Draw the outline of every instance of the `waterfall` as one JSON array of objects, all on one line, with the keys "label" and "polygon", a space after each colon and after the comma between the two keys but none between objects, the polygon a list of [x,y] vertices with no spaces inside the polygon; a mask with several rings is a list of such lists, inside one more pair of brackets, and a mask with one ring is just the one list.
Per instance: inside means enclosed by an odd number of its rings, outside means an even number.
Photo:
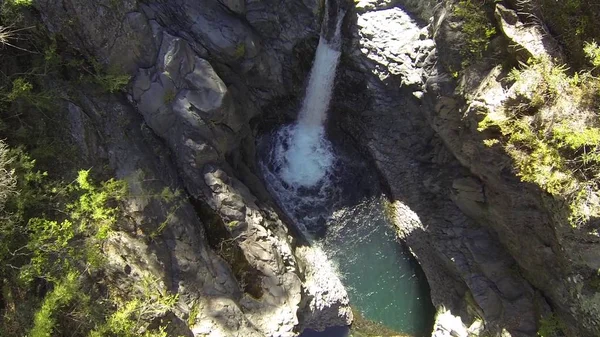
[{"label": "waterfall", "polygon": [[[367,318],[412,335],[422,335],[431,330],[430,318],[434,309],[428,301],[429,291],[424,277],[415,265],[409,252],[404,251],[396,240],[396,233],[385,216],[383,199],[376,170],[342,137],[337,137],[335,131],[330,134],[331,142],[326,136],[325,127],[338,64],[341,54],[341,23],[344,13],[339,10],[337,0],[325,0],[328,6],[323,22],[321,35],[307,83],[306,92],[295,123],[284,125],[260,136],[257,145],[258,164],[265,183],[278,204],[309,243],[306,263],[316,270],[318,276],[338,274],[348,291],[353,305]],[[335,328],[322,332],[307,331],[301,337],[337,337],[348,336],[348,328]],[[320,286],[327,278],[317,278],[306,282]],[[328,130],[336,130],[334,125]]]},{"label": "waterfall", "polygon": [[259,149],[265,149],[259,164],[268,188],[274,194],[285,211],[305,233],[308,226],[313,228],[325,220],[325,203],[330,205],[338,199],[339,192],[335,179],[340,174],[336,170],[338,160],[331,143],[326,137],[325,126],[334,85],[337,68],[341,54],[341,25],[345,13],[337,8],[335,1],[326,1],[327,6],[319,42],[306,89],[305,95],[296,123],[283,126],[260,139]]},{"label": "waterfall", "polygon": [[333,35],[328,41],[326,37],[330,13],[326,13],[326,17],[311,71],[305,97],[302,104],[297,123],[290,130],[284,130],[285,136],[290,137],[289,146],[278,154],[282,156],[285,162],[282,168],[281,177],[287,184],[296,187],[312,187],[322,181],[326,176],[334,161],[331,144],[325,137],[325,123],[334,85],[337,66],[341,55],[341,25],[345,13],[338,13]]},{"label": "waterfall", "polygon": [[[312,128],[323,127],[331,98],[335,77],[337,67],[341,53],[339,44],[340,40],[330,42],[322,35],[320,38],[310,75],[305,97],[302,104],[302,108],[299,115],[298,124],[303,127]],[[341,19],[336,29],[336,38],[340,33]]]}]

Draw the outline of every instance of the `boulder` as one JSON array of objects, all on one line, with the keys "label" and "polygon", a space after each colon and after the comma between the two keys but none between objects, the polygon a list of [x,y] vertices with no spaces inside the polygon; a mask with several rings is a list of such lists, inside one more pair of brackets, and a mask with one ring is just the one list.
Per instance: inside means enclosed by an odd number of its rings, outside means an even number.
[{"label": "boulder", "polygon": [[558,60],[562,59],[558,42],[538,24],[525,24],[521,22],[516,11],[507,8],[501,4],[496,4],[495,15],[497,21],[503,33],[509,41],[509,50],[514,54],[518,61],[526,63],[530,58],[539,59],[545,58]]}]

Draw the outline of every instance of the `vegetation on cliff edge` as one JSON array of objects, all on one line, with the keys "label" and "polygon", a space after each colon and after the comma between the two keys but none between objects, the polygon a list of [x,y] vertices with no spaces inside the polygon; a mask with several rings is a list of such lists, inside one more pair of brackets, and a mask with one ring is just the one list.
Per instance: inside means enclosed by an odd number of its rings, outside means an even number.
[{"label": "vegetation on cliff edge", "polygon": [[[594,74],[592,69],[570,74],[565,66],[559,65],[548,59],[532,60],[520,69],[514,69],[511,74],[511,79],[514,83],[510,99],[506,101],[503,111],[487,115],[479,125],[479,130],[498,129],[500,137],[486,140],[486,144],[491,146],[498,142],[502,143],[509,155],[514,159],[518,174],[523,181],[535,183],[556,198],[567,201],[571,216],[570,221],[574,227],[581,227],[592,218],[600,216],[600,120],[597,113],[600,108],[600,80]],[[593,62],[598,48],[590,44],[588,48],[590,58]]]},{"label": "vegetation on cliff edge", "polygon": [[87,60],[73,50],[66,49],[59,36],[48,34],[38,22],[30,0],[4,0],[0,6],[0,135],[0,336],[27,336],[36,337],[61,336],[166,337],[166,325],[156,321],[173,308],[177,299],[152,279],[145,279],[134,287],[105,281],[110,270],[103,250],[124,220],[121,208],[129,190],[124,182],[110,178],[110,173],[81,169],[67,132],[63,100],[68,99],[74,85],[86,85],[98,87],[107,92],[114,92],[123,88],[129,80],[128,76],[106,72],[95,60]]}]

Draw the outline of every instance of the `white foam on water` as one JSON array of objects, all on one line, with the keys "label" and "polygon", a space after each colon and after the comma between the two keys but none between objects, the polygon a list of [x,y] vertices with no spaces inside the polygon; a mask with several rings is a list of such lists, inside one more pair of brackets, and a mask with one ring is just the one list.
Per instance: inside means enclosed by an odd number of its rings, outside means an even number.
[{"label": "white foam on water", "polygon": [[[290,185],[308,187],[314,186],[325,178],[334,161],[334,156],[330,142],[325,137],[325,123],[334,85],[336,72],[341,54],[339,46],[330,45],[325,38],[321,36],[317,49],[314,62],[311,71],[305,97],[303,101],[298,120],[289,135],[291,140],[288,148],[282,153],[276,154],[285,156],[286,165],[281,172],[281,178]],[[341,20],[338,20],[338,25],[336,31],[336,37],[340,34]]]},{"label": "white foam on water", "polygon": [[267,136],[268,146],[268,158],[264,158],[259,164],[268,187],[277,198],[280,204],[302,230],[321,220],[322,216],[315,210],[315,206],[322,205],[334,195],[333,174],[337,160],[331,142],[326,138],[325,125],[335,82],[336,71],[341,55],[341,29],[344,13],[338,13],[336,31],[330,41],[322,35],[319,41],[304,97],[296,123],[283,126]]},{"label": "white foam on water", "polygon": [[331,144],[324,138],[324,131],[323,127],[307,127],[303,125],[296,125],[291,132],[292,141],[288,149],[280,155],[284,155],[287,165],[283,167],[281,174],[281,178],[287,183],[293,186],[313,186],[320,182],[327,174],[334,161]]}]

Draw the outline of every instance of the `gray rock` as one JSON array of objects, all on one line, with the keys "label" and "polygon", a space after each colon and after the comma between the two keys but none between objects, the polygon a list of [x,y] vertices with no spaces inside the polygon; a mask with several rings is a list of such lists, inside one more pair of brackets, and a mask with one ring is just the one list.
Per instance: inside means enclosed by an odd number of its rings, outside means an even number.
[{"label": "gray rock", "polygon": [[425,31],[417,25],[411,17],[399,8],[392,8],[382,10],[366,11],[358,16],[357,21],[360,49],[354,52],[358,55],[358,51],[376,65],[365,64],[365,67],[374,71],[382,82],[392,78],[399,78],[402,86],[413,88],[420,88],[425,80],[425,75],[422,68],[415,65],[421,62],[434,47],[433,41],[427,39],[423,40],[419,37]]},{"label": "gray rock", "polygon": [[[353,64],[364,69],[368,104],[359,114],[360,118],[352,119],[353,114],[348,114],[344,126],[351,125],[357,129],[348,132],[359,133],[358,139],[365,139],[364,147],[371,155],[390,187],[395,204],[394,221],[400,237],[407,243],[423,268],[431,287],[432,301],[440,312],[449,311],[458,319],[456,326],[445,328],[439,323],[433,335],[468,336],[469,327],[477,322],[477,316],[483,317],[487,331],[500,333],[504,329],[515,336],[535,336],[537,330],[534,306],[534,289],[514,271],[515,261],[502,247],[494,233],[480,226],[472,219],[482,219],[489,202],[482,185],[466,171],[461,170],[459,162],[444,147],[445,138],[438,139],[427,118],[428,106],[419,106],[419,100],[428,100],[434,86],[437,93],[446,91],[453,92],[455,85],[449,76],[437,72],[437,55],[448,52],[445,45],[437,45],[438,40],[453,32],[440,30],[446,19],[438,14],[433,28],[421,27],[408,15],[397,8],[371,11],[365,7],[357,22],[359,33],[352,44],[357,47],[351,51]],[[461,116],[454,114],[460,103],[451,97],[437,94],[435,103],[440,115],[439,124],[462,123]],[[425,35],[429,31],[436,35],[436,45]],[[420,99],[412,98],[415,92],[424,92]],[[453,28],[450,23],[445,29]]]},{"label": "gray rock", "polygon": [[[126,209],[127,215],[106,244],[105,250],[110,266],[108,279],[128,292],[141,286],[148,280],[154,280],[153,285],[159,290],[179,294],[179,302],[174,312],[178,319],[195,322],[181,334],[193,333],[202,330],[206,336],[265,336],[263,332],[253,326],[236,301],[238,285],[229,268],[210,248],[202,225],[189,201],[181,195],[169,201],[160,196],[163,190],[168,189],[174,192],[183,188],[171,163],[156,160],[156,155],[167,151],[151,133],[146,133],[139,127],[142,121],[135,111],[113,99],[97,99],[80,93],[75,99],[79,105],[72,108],[73,114],[78,111],[85,124],[94,125],[106,150],[108,163],[116,172],[117,178],[127,180],[130,191]],[[229,313],[229,319],[215,319],[217,310],[221,314],[224,307]],[[198,317],[187,319],[193,307],[197,308]],[[85,142],[95,139],[85,136]],[[102,162],[103,157],[96,157],[96,161]],[[158,230],[164,221],[164,229]],[[151,239],[158,232],[158,238]]]},{"label": "gray rock", "polygon": [[245,13],[245,1],[243,0],[218,0],[229,9],[237,14],[241,15]]},{"label": "gray rock", "polygon": [[[132,198],[130,210],[135,221],[131,228],[145,228],[143,233],[122,232],[111,241],[110,252],[118,282],[134,285],[146,276],[157,277],[157,285],[179,294],[181,299],[175,314],[178,320],[194,322],[183,335],[212,336],[296,336],[304,323],[299,321],[298,316],[312,317],[309,325],[315,327],[331,324],[348,324],[351,319],[347,296],[338,278],[334,276],[319,289],[302,282],[303,272],[297,265],[295,241],[269,205],[258,201],[244,184],[232,175],[231,165],[226,160],[230,154],[236,167],[246,167],[242,160],[254,157],[249,121],[259,113],[259,106],[284,93],[284,68],[296,44],[318,32],[319,1],[309,0],[298,2],[254,1],[129,1],[114,3],[108,0],[90,3],[78,1],[56,2],[39,0],[36,4],[49,28],[62,35],[77,49],[122,73],[136,74],[127,96],[143,118],[143,123],[130,108],[109,97],[102,100],[92,97],[79,104],[81,109],[72,108],[73,134],[82,147],[93,148],[91,139],[82,127],[80,111],[100,117],[93,121],[94,127],[105,135],[97,146],[106,146],[111,165],[141,197],[147,189],[160,192],[166,185],[182,191],[180,208],[149,197]],[[216,218],[198,218],[187,196],[210,207]],[[219,245],[226,244],[240,252],[240,261],[223,261]],[[241,175],[253,185],[253,190],[265,190],[260,181],[248,170]],[[158,226],[165,218],[169,220],[165,232],[151,240],[151,226]],[[239,262],[255,276],[252,280],[240,278],[234,262]],[[203,227],[225,231],[227,237],[221,238],[205,234]],[[247,282],[256,289],[257,298],[246,289]],[[318,270],[309,260],[305,265],[306,270]],[[198,317],[186,317],[197,307]],[[320,300],[309,303],[307,295]],[[263,192],[260,199],[269,201]],[[167,216],[175,208],[175,215]]]},{"label": "gray rock", "polygon": [[550,35],[538,24],[532,24],[526,25],[520,21],[516,11],[507,8],[501,4],[496,4],[495,15],[503,34],[509,39],[509,48],[519,61],[526,62],[531,58],[539,59],[544,57],[552,59],[552,58],[561,59],[560,48],[556,40]]},{"label": "gray rock", "polygon": [[[504,75],[501,66],[493,67],[487,66],[470,69],[479,74],[471,74],[460,80],[461,85],[455,91],[446,86],[428,86],[428,91],[423,100],[427,119],[447,147],[460,162],[466,168],[482,182],[485,193],[485,207],[468,207],[471,217],[497,233],[497,239],[514,259],[516,264],[512,269],[518,269],[524,278],[543,293],[549,299],[557,313],[566,323],[567,334],[579,336],[597,336],[600,323],[596,319],[597,297],[580,295],[585,282],[580,272],[588,267],[581,258],[582,252],[597,251],[598,238],[581,233],[576,234],[577,230],[565,225],[557,214],[561,206],[550,201],[541,190],[522,182],[514,173],[512,160],[498,147],[487,147],[483,142],[487,135],[478,131],[477,126],[483,114],[504,114],[504,101],[510,98],[527,100],[527,87],[536,82],[531,75],[507,89],[501,80]],[[525,300],[539,307],[535,294],[524,296],[514,287],[515,279],[508,274],[500,277],[493,259],[486,258],[482,250],[476,245],[469,244],[483,271],[495,284],[502,296],[511,302],[506,308],[521,306]],[[533,29],[517,21],[513,12],[499,7],[498,14],[508,38],[522,44],[526,55],[555,55],[553,44],[528,41],[530,34],[518,35],[527,29]],[[525,333],[535,328],[535,316],[520,316],[510,333]],[[440,96],[447,103],[440,105]],[[580,235],[589,237],[585,241]],[[456,198],[459,207],[462,202]]]},{"label": "gray rock", "polygon": [[33,3],[39,10],[45,23],[51,31],[62,35],[79,50],[106,66],[110,72],[131,74],[141,67],[150,67],[153,63],[157,50],[148,19],[144,13],[138,11],[138,4],[137,0],[117,1],[104,0],[100,1],[71,0],[59,3],[55,1],[43,0],[37,0]]},{"label": "gray rock", "polygon": [[133,83],[132,94],[139,110],[144,116],[147,123],[157,134],[168,142],[185,173],[184,177],[189,184],[191,192],[196,195],[200,195],[200,188],[197,183],[201,180],[199,171],[206,163],[222,161],[231,141],[237,137],[234,133],[242,128],[241,119],[236,110],[227,87],[207,61],[197,56],[187,42],[164,32],[160,51],[157,62],[157,67],[149,69],[140,69]]},{"label": "gray rock", "polygon": [[335,270],[325,253],[317,247],[302,247],[297,250],[298,261],[304,266],[304,273],[305,279],[304,283],[307,303],[303,303],[306,307],[304,321],[301,327],[311,329],[317,331],[322,331],[329,327],[336,326],[343,326],[351,324],[353,319],[353,315],[350,306],[348,295]]}]

